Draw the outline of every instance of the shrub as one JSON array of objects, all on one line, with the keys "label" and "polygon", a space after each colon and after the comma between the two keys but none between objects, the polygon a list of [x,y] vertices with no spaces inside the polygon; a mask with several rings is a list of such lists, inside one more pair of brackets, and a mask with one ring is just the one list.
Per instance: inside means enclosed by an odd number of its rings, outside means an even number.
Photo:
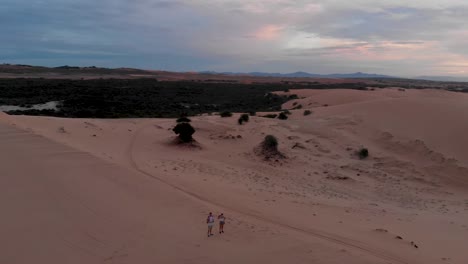
[{"label": "shrub", "polygon": [[279,115],[275,114],[268,114],[261,117],[269,118],[273,118],[273,119],[277,117]]},{"label": "shrub", "polygon": [[276,159],[277,162],[278,160],[279,159],[283,159],[287,157],[281,153],[278,149],[278,141],[276,137],[272,135],[267,135],[261,143],[255,150],[258,155],[263,156],[265,160]]},{"label": "shrub", "polygon": [[250,114],[248,115],[252,116],[256,116],[256,112],[254,111],[252,111],[248,113]]},{"label": "shrub", "polygon": [[232,115],[232,113],[228,111],[223,111],[225,112],[221,112],[220,115],[222,117],[231,117]]},{"label": "shrub", "polygon": [[283,110],[282,112],[287,115],[291,115],[291,112],[288,110]]},{"label": "shrub", "polygon": [[304,112],[304,116],[308,116],[309,115],[313,113],[309,110],[305,110]]},{"label": "shrub", "polygon": [[295,110],[302,109],[303,106],[300,104],[296,106],[292,109]]},{"label": "shrub", "polygon": [[178,135],[179,139],[183,142],[192,142],[193,140],[192,136],[195,132],[195,129],[188,123],[183,122],[185,123],[180,123],[176,125],[173,129],[174,133]]},{"label": "shrub", "polygon": [[276,137],[272,135],[267,135],[264,139],[262,146],[265,148],[263,149],[274,150],[276,151],[278,146],[278,141]]},{"label": "shrub", "polygon": [[241,118],[244,122],[248,122],[249,120],[249,115],[247,114],[243,114],[240,116],[240,120]]},{"label": "shrub", "polygon": [[283,120],[287,120],[288,118],[287,114],[286,114],[283,112],[278,115],[278,119]]},{"label": "shrub", "polygon": [[185,117],[181,117],[177,119],[176,122],[179,123],[184,123],[191,122],[191,120],[189,118]]},{"label": "shrub", "polygon": [[360,158],[360,159],[364,159],[368,157],[369,156],[369,152],[367,148],[363,148],[359,150],[358,154]]},{"label": "shrub", "polygon": [[240,117],[238,120],[239,125],[242,125],[244,121],[245,120]]}]

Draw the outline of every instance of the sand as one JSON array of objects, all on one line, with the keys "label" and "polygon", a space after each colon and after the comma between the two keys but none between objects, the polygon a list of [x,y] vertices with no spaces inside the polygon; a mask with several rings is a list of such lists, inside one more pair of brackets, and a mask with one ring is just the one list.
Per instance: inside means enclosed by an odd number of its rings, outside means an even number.
[{"label": "sand", "polygon": [[[290,90],[301,98],[287,103],[285,109],[302,104],[302,109],[294,110],[287,121],[255,117],[241,127],[236,117],[203,116],[191,118],[199,148],[172,146],[174,120],[164,119],[70,119],[0,115],[0,140],[2,145],[0,174],[2,211],[0,245],[5,253],[0,255],[0,263],[357,263],[466,263],[468,235],[468,138],[464,134],[468,127],[468,95],[434,90],[377,89],[373,91],[339,90]],[[275,135],[286,158],[267,161],[255,154],[254,149],[268,133]],[[205,219],[209,211],[227,215],[226,233],[207,237]],[[369,148],[370,156],[362,161],[354,153],[362,147]],[[307,108],[314,112],[307,117],[302,114]]]}]

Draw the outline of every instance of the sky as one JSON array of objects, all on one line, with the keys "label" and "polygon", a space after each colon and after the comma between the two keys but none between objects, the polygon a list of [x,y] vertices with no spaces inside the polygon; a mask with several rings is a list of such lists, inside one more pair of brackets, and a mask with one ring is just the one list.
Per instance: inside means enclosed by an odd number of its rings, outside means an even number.
[{"label": "sky", "polygon": [[322,74],[360,72],[385,74],[397,76],[437,75],[442,76],[468,76],[468,0],[255,0],[23,0],[0,0],[0,63],[25,64],[48,66],[72,65],[77,66],[128,67],[177,71],[221,71],[244,72],[257,71],[282,73],[300,71]]}]

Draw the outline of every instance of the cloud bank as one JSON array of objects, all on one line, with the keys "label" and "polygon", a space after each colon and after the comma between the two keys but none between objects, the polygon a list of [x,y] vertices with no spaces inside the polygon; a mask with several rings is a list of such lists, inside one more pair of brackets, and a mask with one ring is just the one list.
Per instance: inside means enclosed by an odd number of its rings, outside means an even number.
[{"label": "cloud bank", "polygon": [[70,65],[118,67],[122,66],[183,71],[202,70],[229,71],[264,71],[287,72],[300,70],[318,73],[352,72],[359,71],[407,76],[418,75],[468,75],[468,2],[463,0],[436,1],[432,0],[379,0],[329,0],[313,1],[259,0],[255,1],[237,0],[173,0],[169,1],[145,0],[3,0],[0,6],[0,62],[34,64],[51,66]]}]

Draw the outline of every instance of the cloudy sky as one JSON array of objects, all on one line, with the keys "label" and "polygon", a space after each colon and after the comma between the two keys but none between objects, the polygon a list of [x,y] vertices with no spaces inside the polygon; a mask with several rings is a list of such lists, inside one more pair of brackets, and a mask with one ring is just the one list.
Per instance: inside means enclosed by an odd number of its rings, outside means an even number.
[{"label": "cloudy sky", "polygon": [[316,73],[345,73],[357,71],[405,76],[426,75],[468,75],[468,0],[462,0],[238,0],[0,0],[0,63],[15,63],[52,66],[68,65],[118,67],[131,67],[185,71],[213,70],[218,71],[257,71],[280,72],[306,71]]}]

